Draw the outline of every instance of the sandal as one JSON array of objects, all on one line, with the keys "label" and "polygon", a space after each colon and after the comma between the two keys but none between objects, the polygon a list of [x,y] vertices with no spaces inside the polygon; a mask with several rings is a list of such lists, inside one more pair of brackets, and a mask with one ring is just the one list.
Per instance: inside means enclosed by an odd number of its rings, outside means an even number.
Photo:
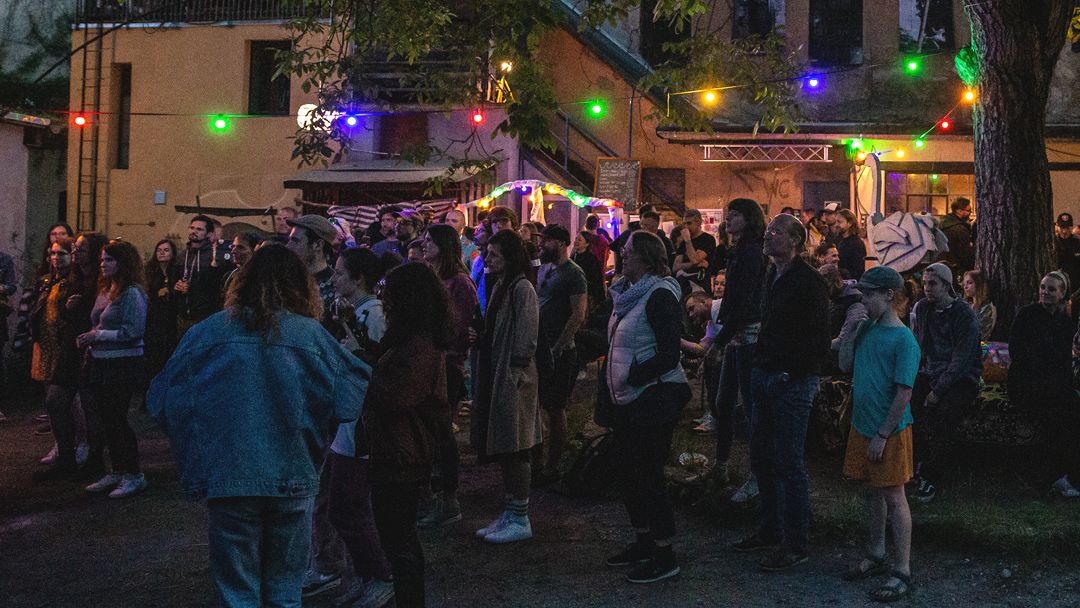
[{"label": "sandal", "polygon": [[911,576],[898,571],[894,571],[889,574],[898,581],[894,585],[885,584],[869,593],[869,598],[875,602],[889,603],[897,601],[907,596],[910,590],[911,582]]},{"label": "sandal", "polygon": [[847,568],[842,575],[842,579],[846,581],[856,581],[863,580],[870,577],[884,574],[889,571],[889,566],[886,562],[886,556],[875,556],[871,554],[867,554],[863,559]]}]

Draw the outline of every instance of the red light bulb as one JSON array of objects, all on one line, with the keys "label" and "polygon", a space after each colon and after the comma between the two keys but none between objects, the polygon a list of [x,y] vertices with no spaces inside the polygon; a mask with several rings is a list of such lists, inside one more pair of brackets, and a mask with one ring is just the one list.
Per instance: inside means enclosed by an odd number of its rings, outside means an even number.
[{"label": "red light bulb", "polygon": [[76,115],[73,119],[73,123],[77,126],[81,127],[85,126],[88,122],[87,116],[82,115]]},{"label": "red light bulb", "polygon": [[951,127],[951,122],[948,120],[942,120],[940,123],[940,128],[943,130],[949,130]]},{"label": "red light bulb", "polygon": [[474,110],[474,111],[471,117],[472,121],[475,125],[481,125],[484,121],[484,117],[483,113],[479,110]]}]

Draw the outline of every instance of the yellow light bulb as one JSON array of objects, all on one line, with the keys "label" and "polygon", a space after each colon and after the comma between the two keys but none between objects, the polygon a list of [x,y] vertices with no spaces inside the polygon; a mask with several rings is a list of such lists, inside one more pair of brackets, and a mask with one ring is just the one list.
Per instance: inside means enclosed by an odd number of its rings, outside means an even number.
[{"label": "yellow light bulb", "polygon": [[904,150],[897,150],[895,155],[899,158],[904,158],[906,154]]},{"label": "yellow light bulb", "polygon": [[963,96],[963,100],[970,103],[974,101],[976,96],[974,90],[968,89],[964,92]]},{"label": "yellow light bulb", "polygon": [[510,72],[512,69],[512,62],[508,61],[502,61],[500,65],[500,67],[501,71],[506,72]]},{"label": "yellow light bulb", "polygon": [[860,151],[861,152],[857,153],[856,158],[860,161],[862,161],[866,159],[868,153]]},{"label": "yellow light bulb", "polygon": [[717,94],[713,91],[709,91],[704,94],[703,98],[706,103],[711,104],[717,102]]}]

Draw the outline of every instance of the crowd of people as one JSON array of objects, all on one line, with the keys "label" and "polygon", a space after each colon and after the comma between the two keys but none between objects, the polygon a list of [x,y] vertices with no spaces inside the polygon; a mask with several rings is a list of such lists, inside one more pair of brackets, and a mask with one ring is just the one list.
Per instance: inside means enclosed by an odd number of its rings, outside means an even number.
[{"label": "crowd of people", "polygon": [[[508,206],[480,213],[472,227],[457,208],[437,218],[397,205],[383,207],[373,225],[354,232],[338,221],[285,208],[275,219],[275,234],[240,233],[226,243],[216,222],[204,215],[192,217],[185,246],[161,239],[146,261],[129,242],[55,225],[44,261],[23,293],[16,342],[32,350],[31,377],[45,386],[45,423],[56,441],[35,481],[87,481],[86,490],[122,500],[147,488],[127,408],[145,390],[145,406],[170,439],[185,491],[207,504],[211,571],[223,606],[298,605],[301,600],[345,585],[341,600],[355,606],[424,606],[424,558],[417,529],[460,522],[458,423],[469,417],[469,442],[480,464],[499,465],[504,509],[474,534],[486,543],[507,544],[531,539],[530,492],[558,483],[570,433],[566,411],[585,364],[600,359],[595,420],[612,429],[619,486],[636,539],[606,563],[629,568],[627,580],[647,585],[680,573],[674,549],[675,521],[664,473],[677,423],[692,394],[684,361],[702,360],[707,409],[695,430],[715,436],[714,462],[690,481],[746,479],[731,500],[758,500],[758,526],[734,551],[769,551],[759,568],[779,572],[809,560],[810,499],[805,449],[809,420],[822,376],[850,377],[854,406],[843,471],[866,484],[870,536],[865,557],[843,574],[849,581],[884,576],[870,597],[883,602],[904,598],[911,586],[909,497],[930,502],[955,462],[956,430],[980,392],[983,343],[995,336],[997,316],[984,273],[974,267],[970,201],[957,198],[944,225],[952,254],[906,278],[886,267],[866,268],[866,252],[855,215],[832,202],[819,211],[783,212],[767,221],[759,202],[739,197],[727,203],[719,235],[705,233],[701,213],[690,208],[668,234],[651,205],[615,239],[593,214],[576,235],[558,224],[523,223]],[[1063,496],[1078,497],[1080,398],[1073,389],[1076,324],[1066,311],[1080,248],[1065,213],[1058,220],[1062,269],[1043,278],[1037,302],[1019,311],[1011,329],[1012,400],[1043,427],[1062,474],[1051,486]],[[9,258],[0,255],[0,306],[9,303],[17,290]],[[732,443],[742,434],[749,438],[749,472],[731,471]],[[894,559],[886,558],[886,531],[892,534]]]}]

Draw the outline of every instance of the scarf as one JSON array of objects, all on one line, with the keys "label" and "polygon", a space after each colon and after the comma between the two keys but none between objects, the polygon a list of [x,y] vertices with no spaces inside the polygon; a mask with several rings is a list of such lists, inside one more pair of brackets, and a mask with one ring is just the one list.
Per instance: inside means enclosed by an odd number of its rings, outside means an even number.
[{"label": "scarf", "polygon": [[614,313],[620,318],[624,316],[637,304],[641,297],[650,292],[657,283],[666,279],[650,274],[645,274],[637,283],[632,283],[624,277],[612,285],[609,290],[614,304]]}]

